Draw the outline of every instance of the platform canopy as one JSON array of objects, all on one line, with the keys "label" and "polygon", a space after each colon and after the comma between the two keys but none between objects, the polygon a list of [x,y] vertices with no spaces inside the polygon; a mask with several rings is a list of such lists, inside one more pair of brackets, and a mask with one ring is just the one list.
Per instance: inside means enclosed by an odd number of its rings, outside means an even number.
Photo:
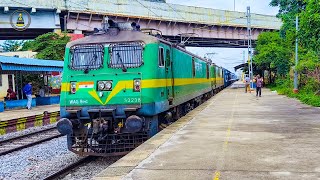
[{"label": "platform canopy", "polygon": [[235,71],[237,71],[237,70],[246,66],[248,66],[248,63],[242,63],[244,64],[240,64],[234,67]]},{"label": "platform canopy", "polygon": [[10,57],[4,56],[0,56],[0,74],[14,74],[18,72],[20,73],[33,74],[39,74],[53,72],[62,72],[63,68],[63,61],[51,60],[36,59],[26,58]]}]

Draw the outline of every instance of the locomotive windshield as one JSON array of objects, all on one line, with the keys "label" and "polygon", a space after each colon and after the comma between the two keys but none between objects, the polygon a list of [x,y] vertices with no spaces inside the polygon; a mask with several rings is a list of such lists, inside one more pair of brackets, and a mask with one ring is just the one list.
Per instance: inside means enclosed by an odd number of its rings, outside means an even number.
[{"label": "locomotive windshield", "polygon": [[70,50],[71,56],[71,63],[70,65],[71,69],[80,70],[93,69],[97,69],[101,67],[102,67],[103,63],[104,50],[104,46],[102,45],[96,44],[94,45],[79,45],[73,46]]},{"label": "locomotive windshield", "polygon": [[137,67],[141,66],[143,62],[142,57],[143,48],[141,44],[139,43],[125,43],[121,44],[112,44],[110,47],[110,57],[111,55],[109,66],[111,68],[121,68],[125,72],[127,68],[130,68]]}]

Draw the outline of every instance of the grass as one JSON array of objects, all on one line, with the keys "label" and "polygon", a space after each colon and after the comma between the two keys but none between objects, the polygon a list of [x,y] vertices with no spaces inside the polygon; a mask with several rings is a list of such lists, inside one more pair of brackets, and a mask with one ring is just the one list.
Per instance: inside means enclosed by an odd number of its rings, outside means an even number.
[{"label": "grass", "polygon": [[266,86],[272,90],[272,91],[276,90],[278,94],[285,95],[292,98],[295,98],[306,104],[317,107],[320,107],[320,96],[315,94],[314,92],[309,90],[308,87],[302,87],[297,94],[293,93],[293,87],[291,81],[287,82],[280,83],[276,83],[279,85],[273,84]]}]

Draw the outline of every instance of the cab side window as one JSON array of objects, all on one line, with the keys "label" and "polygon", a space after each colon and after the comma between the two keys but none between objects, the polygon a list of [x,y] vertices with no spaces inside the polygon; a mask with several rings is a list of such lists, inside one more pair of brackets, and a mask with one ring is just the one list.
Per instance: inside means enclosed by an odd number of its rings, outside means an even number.
[{"label": "cab side window", "polygon": [[208,80],[209,78],[209,66],[210,65],[206,64],[206,74]]},{"label": "cab side window", "polygon": [[159,48],[158,59],[158,63],[159,67],[164,67],[164,51],[163,47],[161,47]]},{"label": "cab side window", "polygon": [[166,66],[169,67],[170,65],[170,51],[168,48],[166,51]]},{"label": "cab side window", "polygon": [[195,67],[195,59],[196,58],[192,57],[192,75],[194,78],[196,74]]}]

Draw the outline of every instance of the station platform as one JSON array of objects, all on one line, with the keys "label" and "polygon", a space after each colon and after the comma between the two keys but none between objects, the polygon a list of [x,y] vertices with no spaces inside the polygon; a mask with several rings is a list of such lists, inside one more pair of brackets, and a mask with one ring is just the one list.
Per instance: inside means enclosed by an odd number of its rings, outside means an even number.
[{"label": "station platform", "polygon": [[39,106],[32,108],[32,110],[23,109],[15,110],[9,110],[0,113],[0,135],[2,135],[14,132],[20,131],[33,127],[39,127],[55,123],[59,120],[60,114],[60,107],[57,103],[57,105],[49,105]]},{"label": "station platform", "polygon": [[12,119],[16,119],[30,116],[34,116],[36,115],[43,114],[46,110],[48,113],[53,112],[60,111],[60,105],[58,104],[54,104],[56,105],[46,105],[33,107],[31,110],[26,109],[8,110],[0,113],[0,121],[6,121]]},{"label": "station platform", "polygon": [[138,180],[217,180],[221,179],[225,180],[288,179],[292,180],[311,179],[320,179],[320,109],[301,104],[299,101],[278,95],[266,89],[262,89],[262,97],[257,98],[254,93],[244,93],[244,88],[237,89],[227,88],[176,122],[165,129],[100,173],[92,179],[101,180],[131,179]]}]

